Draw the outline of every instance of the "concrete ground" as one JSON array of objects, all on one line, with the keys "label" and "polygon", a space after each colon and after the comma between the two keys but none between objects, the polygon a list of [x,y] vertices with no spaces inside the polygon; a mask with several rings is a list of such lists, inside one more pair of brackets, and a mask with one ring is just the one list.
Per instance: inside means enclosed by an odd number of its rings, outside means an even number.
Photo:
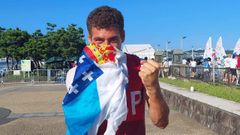
[{"label": "concrete ground", "polygon": [[[21,85],[17,85],[15,86],[11,85],[0,87],[0,135],[65,135],[65,128],[64,119],[61,107],[61,102],[65,94],[65,86],[62,85],[46,84],[30,85],[25,84]],[[170,120],[169,124],[167,128],[163,130],[153,126],[146,113],[146,127],[147,135],[211,135],[217,135],[214,132],[182,114],[174,110],[171,110],[170,115]]]}]

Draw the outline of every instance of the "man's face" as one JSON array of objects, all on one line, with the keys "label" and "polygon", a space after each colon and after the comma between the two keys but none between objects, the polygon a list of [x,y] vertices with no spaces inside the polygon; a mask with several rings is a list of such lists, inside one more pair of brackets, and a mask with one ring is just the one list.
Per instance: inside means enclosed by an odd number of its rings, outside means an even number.
[{"label": "man's face", "polygon": [[99,45],[101,46],[107,44],[107,45],[111,45],[119,49],[121,49],[121,44],[124,40],[125,38],[125,34],[123,31],[121,34],[117,28],[100,29],[99,29],[95,27],[93,27],[91,31],[92,34],[90,35],[89,33],[88,38],[88,39],[91,44]]}]

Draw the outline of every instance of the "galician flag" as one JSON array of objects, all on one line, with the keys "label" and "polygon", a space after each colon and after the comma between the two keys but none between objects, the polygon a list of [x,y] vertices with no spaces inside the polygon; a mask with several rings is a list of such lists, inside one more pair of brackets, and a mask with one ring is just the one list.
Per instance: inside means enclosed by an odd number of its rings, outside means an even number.
[{"label": "galician flag", "polygon": [[126,63],[126,55],[120,51],[116,51],[114,47],[108,46],[99,47],[94,45],[90,45],[85,47],[79,60],[76,68],[72,71],[74,76],[71,82],[67,86],[68,90],[64,98],[63,103],[63,108],[65,119],[66,126],[67,130],[67,135],[96,135],[99,127],[105,119],[108,121],[107,127],[104,135],[114,135],[120,125],[127,117],[127,107],[126,92],[128,81],[128,75]]}]

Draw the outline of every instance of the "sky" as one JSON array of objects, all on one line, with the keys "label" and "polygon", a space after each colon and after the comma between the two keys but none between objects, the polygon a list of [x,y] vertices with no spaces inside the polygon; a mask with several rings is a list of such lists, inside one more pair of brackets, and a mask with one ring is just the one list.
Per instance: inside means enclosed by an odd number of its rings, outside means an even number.
[{"label": "sky", "polygon": [[[0,0],[0,26],[6,28],[15,28],[17,27],[30,33],[34,32],[35,30],[40,29],[44,33],[46,33],[46,22],[57,24],[58,28],[65,27],[65,28],[70,24],[77,24],[78,27],[82,27],[85,35],[87,35],[86,23],[86,19],[90,11],[99,6],[106,5],[119,9],[122,13],[125,19],[125,26],[126,38],[124,44],[151,44],[156,49],[166,49],[166,44],[168,49],[181,48],[185,50],[204,48],[207,41],[211,35],[213,43],[213,48],[215,48],[219,36],[222,36],[223,40],[223,47],[226,49],[234,49],[236,43],[240,35],[240,8],[239,10],[240,0]],[[182,39],[183,35],[187,38]],[[172,43],[167,44],[168,40]],[[86,36],[85,39],[87,41]]]}]

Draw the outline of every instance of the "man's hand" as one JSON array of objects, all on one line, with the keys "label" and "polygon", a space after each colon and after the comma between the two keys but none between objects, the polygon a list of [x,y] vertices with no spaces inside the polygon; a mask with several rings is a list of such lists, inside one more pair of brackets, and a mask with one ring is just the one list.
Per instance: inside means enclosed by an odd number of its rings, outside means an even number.
[{"label": "man's hand", "polygon": [[168,106],[162,96],[160,89],[158,78],[160,68],[160,64],[152,60],[146,60],[141,62],[142,65],[140,69],[139,75],[141,79],[146,90],[146,98],[149,108],[149,114],[152,121],[155,125],[161,128],[165,128],[168,124],[168,120],[169,110]]},{"label": "man's hand", "polygon": [[160,68],[160,64],[152,60],[145,60],[141,61],[141,63],[142,64],[139,74],[139,75],[146,89],[150,88],[149,91],[152,87],[156,87],[156,85],[160,85],[158,83],[158,77]]}]

